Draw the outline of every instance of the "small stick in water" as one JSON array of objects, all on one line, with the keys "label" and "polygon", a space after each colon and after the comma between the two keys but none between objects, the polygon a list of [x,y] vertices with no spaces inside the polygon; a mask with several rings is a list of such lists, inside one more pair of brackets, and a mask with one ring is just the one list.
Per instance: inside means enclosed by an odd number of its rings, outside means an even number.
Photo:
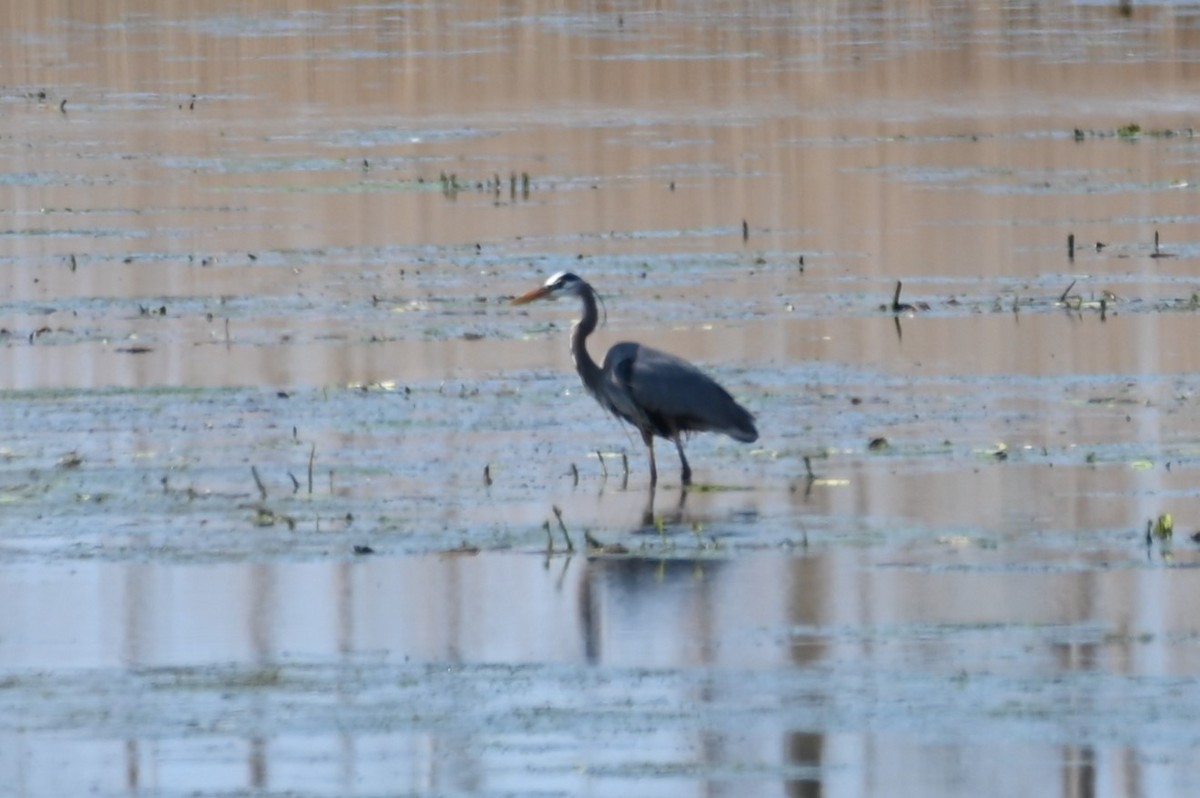
[{"label": "small stick in water", "polygon": [[1068,256],[1070,260],[1074,260],[1075,250],[1075,237],[1073,233],[1068,235]]},{"label": "small stick in water", "polygon": [[263,500],[266,501],[268,494],[266,488],[257,471],[256,466],[252,465],[251,470],[253,478]]},{"label": "small stick in water", "polygon": [[914,312],[916,307],[907,303],[903,303],[899,302],[902,289],[902,281],[897,280],[891,305],[891,310],[893,313]]},{"label": "small stick in water", "polygon": [[567,550],[570,552],[574,552],[574,546],[564,522],[563,522],[561,509],[556,505],[551,507],[555,515],[560,529],[567,546]]},{"label": "small stick in water", "polygon": [[310,450],[310,455],[308,461],[307,484],[308,490],[308,494],[312,496],[313,490],[313,478],[315,454],[315,443],[312,443]]},{"label": "small stick in water", "polygon": [[1171,253],[1160,250],[1160,240],[1159,231],[1156,229],[1154,237],[1154,250],[1150,257],[1155,258],[1166,258],[1173,257]]},{"label": "small stick in water", "polygon": [[1070,290],[1073,288],[1077,281],[1073,280],[1062,293],[1059,298],[1059,302],[1065,304],[1069,295]]}]

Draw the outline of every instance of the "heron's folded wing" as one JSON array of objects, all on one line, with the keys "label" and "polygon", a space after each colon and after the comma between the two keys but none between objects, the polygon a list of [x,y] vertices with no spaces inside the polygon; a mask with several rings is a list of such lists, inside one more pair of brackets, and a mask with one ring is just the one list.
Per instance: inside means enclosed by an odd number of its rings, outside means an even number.
[{"label": "heron's folded wing", "polygon": [[741,440],[753,440],[757,438],[752,416],[734,400],[726,390],[713,379],[685,360],[655,349],[635,344],[619,353],[612,370],[613,378],[626,387],[632,401],[652,420],[667,431],[715,431],[725,433]]}]

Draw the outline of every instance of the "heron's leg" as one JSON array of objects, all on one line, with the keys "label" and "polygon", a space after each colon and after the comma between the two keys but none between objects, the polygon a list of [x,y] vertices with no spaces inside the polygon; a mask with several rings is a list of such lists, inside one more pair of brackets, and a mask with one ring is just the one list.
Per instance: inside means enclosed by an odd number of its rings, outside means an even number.
[{"label": "heron's leg", "polygon": [[680,435],[676,434],[672,438],[677,448],[680,458],[682,467],[681,480],[683,486],[687,486],[691,484],[691,469],[686,457],[684,451]]},{"label": "heron's leg", "polygon": [[645,444],[648,450],[650,470],[650,487],[652,491],[656,487],[657,479],[657,474],[654,450],[653,445],[653,437],[651,433],[643,431],[642,436]]}]

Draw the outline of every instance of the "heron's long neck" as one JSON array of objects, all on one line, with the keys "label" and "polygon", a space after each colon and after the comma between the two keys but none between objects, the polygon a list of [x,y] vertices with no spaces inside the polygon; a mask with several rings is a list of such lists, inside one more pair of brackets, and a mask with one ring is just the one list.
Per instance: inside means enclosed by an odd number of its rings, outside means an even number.
[{"label": "heron's long neck", "polygon": [[601,370],[589,353],[586,347],[586,339],[596,328],[598,321],[598,313],[595,295],[590,290],[581,294],[584,312],[582,318],[572,327],[571,340],[571,351],[576,368],[585,386],[591,391],[595,391],[601,379]]}]

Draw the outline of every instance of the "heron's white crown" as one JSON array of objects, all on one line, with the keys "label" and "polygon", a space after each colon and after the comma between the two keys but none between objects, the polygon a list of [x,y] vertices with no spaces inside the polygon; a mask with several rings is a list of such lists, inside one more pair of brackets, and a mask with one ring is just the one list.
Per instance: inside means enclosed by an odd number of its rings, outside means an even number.
[{"label": "heron's white crown", "polygon": [[565,295],[578,296],[585,284],[583,280],[573,273],[566,271],[560,271],[550,276],[544,283],[544,288],[554,296],[561,296]]}]

